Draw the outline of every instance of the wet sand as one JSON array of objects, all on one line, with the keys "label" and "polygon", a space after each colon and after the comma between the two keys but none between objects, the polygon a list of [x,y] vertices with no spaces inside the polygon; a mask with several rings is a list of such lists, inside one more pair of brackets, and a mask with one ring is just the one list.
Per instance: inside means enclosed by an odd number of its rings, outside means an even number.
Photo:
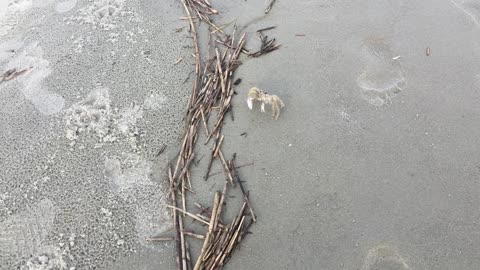
[{"label": "wet sand", "polygon": [[[239,170],[246,183],[259,218],[252,231],[225,269],[480,269],[480,228],[479,145],[480,91],[480,10],[475,1],[423,1],[419,3],[404,1],[277,1],[268,15],[264,14],[264,0],[235,3],[212,3],[220,12],[218,22],[229,22],[236,18],[238,26],[249,33],[248,48],[258,46],[255,31],[268,26],[278,26],[267,34],[282,44],[282,49],[257,59],[245,59],[236,74],[242,80],[234,100],[235,121],[228,120],[223,129],[226,137],[223,150],[229,155],[237,152],[240,164],[255,163]],[[0,269],[174,269],[174,243],[151,243],[144,240],[172,229],[165,198],[166,185],[165,167],[176,153],[183,128],[182,120],[192,85],[188,75],[193,69],[192,44],[185,29],[177,33],[175,29],[186,25],[181,4],[177,1],[138,0],[134,1],[23,1],[10,6],[0,18],[0,69],[36,67],[28,73],[0,85],[0,141]],[[286,105],[278,121],[261,112],[258,105],[251,112],[245,102],[247,90],[257,86],[281,97]],[[198,201],[210,205],[215,190],[221,189],[223,177],[218,175],[198,185]],[[194,170],[201,177],[205,160]],[[163,154],[157,155],[164,144],[168,148]]]}]

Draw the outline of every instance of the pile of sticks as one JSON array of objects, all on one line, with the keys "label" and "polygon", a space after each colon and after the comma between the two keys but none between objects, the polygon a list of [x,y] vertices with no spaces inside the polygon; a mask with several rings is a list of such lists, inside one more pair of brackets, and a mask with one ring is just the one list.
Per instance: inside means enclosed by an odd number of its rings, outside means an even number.
[{"label": "pile of sticks", "polygon": [[[185,190],[192,191],[190,166],[195,157],[194,149],[198,139],[199,126],[202,125],[205,131],[206,139],[205,145],[214,137],[215,141],[210,160],[210,168],[213,160],[219,157],[226,169],[227,164],[221,149],[221,147],[224,137],[221,133],[222,127],[226,113],[231,109],[232,96],[234,95],[233,82],[233,74],[240,63],[238,60],[241,50],[245,43],[245,34],[237,41],[230,38],[230,45],[236,49],[225,48],[221,53],[219,48],[213,48],[214,52],[214,56],[207,60],[203,68],[200,69],[201,63],[196,35],[196,31],[192,30],[192,35],[194,35],[196,63],[196,76],[187,111],[186,120],[187,127],[173,173],[174,187],[172,188],[181,190],[182,209],[186,210],[186,201]],[[201,2],[208,5],[200,0],[184,0],[187,11],[190,13],[190,7],[195,3]],[[208,122],[214,111],[216,112],[216,118],[215,123],[212,128],[208,129]],[[228,173],[229,182],[233,184],[233,177]],[[191,21],[191,27],[195,30],[195,25]]]},{"label": "pile of sticks", "polygon": [[[239,186],[243,196],[243,202],[238,214],[234,217],[232,222],[228,225],[224,225],[220,218],[228,191],[231,184],[226,180],[222,192],[216,191],[214,199],[213,206],[211,211],[198,204],[195,204],[210,216],[208,217],[200,215],[195,215],[176,206],[176,192],[171,193],[173,205],[169,207],[173,210],[173,216],[175,227],[175,238],[177,251],[176,256],[177,269],[181,269],[185,270],[192,269],[196,270],[205,269],[221,269],[229,259],[239,244],[249,232],[250,226],[257,220],[250,203],[248,193],[245,189],[238,175],[234,161],[235,156],[227,162],[227,167],[235,182]],[[186,215],[208,226],[208,230],[205,236],[196,234],[185,229],[183,222],[183,218],[181,214]],[[201,251],[193,267],[188,242],[184,236],[190,236],[195,238],[204,240]],[[171,170],[169,170],[169,179],[172,188],[175,182]],[[158,238],[153,240],[173,240],[169,238]]]},{"label": "pile of sticks", "polygon": [[250,226],[257,220],[248,200],[248,194],[243,187],[242,183],[236,171],[234,163],[234,158],[228,162],[228,169],[235,181],[241,188],[243,196],[243,203],[238,214],[234,218],[232,222],[222,228],[218,226],[219,222],[219,218],[221,214],[229,184],[226,182],[222,193],[216,191],[207,234],[204,241],[200,255],[197,260],[194,269],[220,269],[227,262],[238,245],[249,231]]},{"label": "pile of sticks", "polygon": [[[175,162],[169,166],[168,174],[170,187],[169,194],[175,230],[174,238],[176,249],[176,260],[177,270],[221,269],[229,259],[239,244],[245,237],[251,225],[257,220],[249,199],[249,193],[244,187],[235,166],[235,154],[230,160],[226,160],[222,150],[224,139],[222,129],[226,114],[232,113],[232,99],[235,93],[234,88],[240,80],[234,81],[234,72],[241,64],[239,58],[242,53],[249,54],[245,47],[246,38],[245,34],[237,38],[236,27],[233,27],[232,33],[228,35],[224,32],[224,27],[218,27],[213,21],[210,16],[218,13],[207,0],[181,0],[189,21],[190,31],[194,41],[195,77],[192,91],[185,116],[186,128],[178,155]],[[205,144],[214,141],[206,173],[204,179],[208,180],[213,162],[217,159],[221,163],[225,174],[225,181],[223,191],[216,191],[211,210],[196,203],[194,204],[202,210],[202,214],[192,214],[187,208],[187,194],[193,193],[192,178],[190,167],[195,161],[195,150],[202,127],[205,133]],[[238,186],[242,194],[242,205],[238,213],[229,224],[223,222],[221,217],[223,208],[226,203],[227,193]],[[209,45],[207,49],[207,56],[203,59],[200,52],[198,41],[197,27],[199,23],[204,23],[209,27]],[[186,228],[184,220],[188,217],[208,227],[208,231],[203,235],[197,234]],[[202,248],[194,263],[187,237],[192,237],[203,240]],[[266,36],[262,43],[261,52],[257,56],[275,49],[274,41],[267,41]],[[222,44],[221,48],[215,45]],[[212,38],[216,41],[210,42]]]},{"label": "pile of sticks", "polygon": [[[170,186],[170,197],[172,204],[175,228],[175,237],[177,248],[177,269],[187,270],[191,269],[188,243],[185,239],[183,217],[178,212],[198,220],[197,216],[190,214],[187,210],[187,192],[193,192],[190,171],[190,167],[195,157],[195,146],[198,140],[200,130],[202,126],[205,131],[206,143],[215,138],[206,176],[208,176],[214,160],[218,159],[222,162],[227,178],[224,191],[228,185],[234,186],[235,167],[226,161],[221,148],[224,138],[221,132],[226,113],[230,110],[232,98],[234,91],[232,87],[233,81],[233,73],[239,64],[238,58],[245,41],[245,35],[236,43],[230,42],[238,49],[232,50],[227,48],[221,53],[219,49],[215,47],[215,56],[208,60],[199,77],[198,88],[193,90],[187,115],[187,127],[174,170],[169,172]],[[205,237],[204,248],[193,269],[218,269],[223,265],[225,258],[229,257],[234,248],[246,231],[245,224],[235,221],[230,226],[220,227],[218,221],[225,196],[225,192],[220,196],[216,195],[218,201],[222,202],[220,206],[214,204],[210,220],[202,217],[201,222],[209,225],[209,231]],[[213,256],[209,247],[213,240],[219,241],[220,231],[225,234],[221,239],[228,240],[229,248],[220,250],[223,252],[218,256],[225,256],[221,259]],[[208,129],[208,121],[215,110],[216,118],[212,128]],[[208,268],[202,267],[205,258],[215,258],[218,262],[206,264]],[[239,219],[245,220],[245,214],[242,209]],[[215,248],[222,247],[223,242]],[[181,208],[177,206],[181,201]],[[232,234],[233,240],[228,234]],[[233,228],[237,231],[232,233]],[[178,194],[180,198],[176,199]],[[217,252],[219,250],[211,250]]]}]

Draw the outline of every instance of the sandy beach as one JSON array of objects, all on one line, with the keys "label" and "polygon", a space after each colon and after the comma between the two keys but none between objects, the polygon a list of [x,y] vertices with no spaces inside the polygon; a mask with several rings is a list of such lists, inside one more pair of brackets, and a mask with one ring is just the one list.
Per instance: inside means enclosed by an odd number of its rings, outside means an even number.
[{"label": "sandy beach", "polygon": [[[276,1],[267,15],[264,0],[232,1],[210,1],[220,13],[212,18],[220,25],[235,22],[240,32],[247,32],[247,48],[259,47],[256,30],[276,26],[266,33],[281,45],[280,49],[258,58],[243,56],[234,77],[241,78],[233,100],[234,121],[227,117],[222,131],[226,138],[222,149],[229,157],[236,152],[239,165],[246,165],[238,170],[248,189],[258,220],[224,269],[338,269],[361,270],[480,269],[480,94],[480,4],[473,0],[417,1],[336,1],[328,0]],[[0,74],[12,69],[25,72],[0,85],[0,270],[175,269],[174,243],[147,239],[172,232],[172,221],[167,206],[167,166],[178,153],[184,129],[184,116],[193,85],[194,51],[183,6],[179,0],[0,0]],[[191,170],[196,201],[211,206],[215,191],[222,189],[225,176],[219,173],[204,181],[203,177],[211,145],[201,145],[196,156],[206,156]],[[281,97],[285,104],[278,121],[261,111],[258,103],[250,111],[246,103],[248,89],[255,86]],[[199,250],[202,242],[191,238],[192,250]],[[223,172],[220,164],[213,165],[211,172]]]}]

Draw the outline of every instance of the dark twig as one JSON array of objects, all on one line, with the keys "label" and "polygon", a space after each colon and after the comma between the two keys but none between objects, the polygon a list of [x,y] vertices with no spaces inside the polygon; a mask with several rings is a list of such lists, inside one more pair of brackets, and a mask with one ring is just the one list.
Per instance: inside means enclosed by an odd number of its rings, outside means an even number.
[{"label": "dark twig", "polygon": [[257,30],[257,32],[261,32],[271,30],[276,28],[276,26],[270,26],[272,27],[268,27]]},{"label": "dark twig", "polygon": [[158,156],[162,154],[165,150],[167,146],[165,145],[163,145],[157,153],[156,156]]},{"label": "dark twig", "polygon": [[271,0],[269,4],[268,4],[266,9],[265,10],[265,14],[268,14],[272,8],[274,4],[276,1],[277,0]]}]

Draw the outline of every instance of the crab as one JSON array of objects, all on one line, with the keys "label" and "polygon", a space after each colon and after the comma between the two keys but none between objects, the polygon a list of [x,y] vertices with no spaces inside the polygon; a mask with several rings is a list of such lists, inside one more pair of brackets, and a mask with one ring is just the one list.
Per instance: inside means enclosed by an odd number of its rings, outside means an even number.
[{"label": "crab", "polygon": [[285,105],[281,99],[277,96],[268,94],[264,91],[256,87],[252,87],[249,91],[248,93],[247,104],[250,110],[252,110],[253,106],[253,101],[256,100],[262,102],[261,107],[261,111],[265,113],[265,104],[267,104],[271,105],[272,109],[272,116],[275,120],[278,119],[281,110]]}]

